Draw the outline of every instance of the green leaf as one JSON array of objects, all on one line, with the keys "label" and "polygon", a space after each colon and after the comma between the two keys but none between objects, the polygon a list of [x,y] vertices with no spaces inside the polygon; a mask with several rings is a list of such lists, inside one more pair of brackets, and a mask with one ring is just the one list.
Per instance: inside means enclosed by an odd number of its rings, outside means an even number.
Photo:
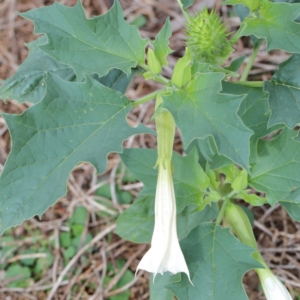
[{"label": "green leaf", "polygon": [[298,0],[272,0],[272,2],[280,2],[295,3],[299,3],[300,1]]},{"label": "green leaf", "polygon": [[235,196],[233,197],[236,199],[242,199],[247,202],[253,206],[260,206],[266,203],[267,203],[266,199],[262,197],[260,197],[255,194],[250,194],[247,192],[252,190],[245,190],[243,191],[242,191]]},{"label": "green leaf", "polygon": [[[20,260],[20,262],[22,265],[32,267],[35,263],[37,259],[38,258],[34,258],[26,257],[28,258],[24,258]],[[30,249],[26,249],[22,251],[22,255],[33,254],[37,253],[36,252],[36,249],[32,248]],[[40,251],[39,253],[41,253]]]},{"label": "green leaf", "polygon": [[66,82],[54,75],[49,74],[46,81],[47,91],[43,100],[20,115],[3,115],[6,121],[11,134],[13,147],[0,178],[0,215],[2,223],[1,232],[10,227],[19,224],[35,215],[41,215],[48,207],[52,205],[61,197],[66,194],[66,182],[72,169],[80,162],[87,161],[94,165],[99,173],[104,172],[106,165],[106,159],[109,152],[122,152],[122,141],[134,134],[147,131],[145,127],[133,128],[126,123],[126,116],[131,108],[131,102],[120,93],[105,87],[89,76],[84,83],[74,83]]},{"label": "green leaf", "polygon": [[[8,98],[16,100],[20,103],[25,102],[37,103],[44,97],[46,88],[44,80],[49,72],[55,74],[67,81],[75,81],[76,76],[72,68],[59,62],[41,50],[38,46],[47,43],[47,36],[42,36],[42,37],[26,45],[30,51],[26,60],[22,63],[17,72],[17,73],[2,82],[2,86],[0,86],[0,97],[4,100]],[[124,93],[132,79],[137,72],[137,69],[133,69],[130,75],[128,76],[123,72],[117,69],[113,69],[105,76],[100,78],[96,73],[91,76],[102,84],[113,89]]]},{"label": "green leaf", "polygon": [[125,73],[117,69],[111,69],[108,74],[102,77],[100,77],[96,74],[92,74],[92,77],[102,84],[103,85],[112,89],[118,91],[124,94],[126,90],[133,78],[137,73],[137,69],[132,69],[131,73],[127,76]]},{"label": "green leaf", "polygon": [[183,9],[187,9],[188,7],[192,6],[195,1],[196,0],[179,0],[182,4]]},{"label": "green leaf", "polygon": [[159,274],[157,274],[154,279],[152,274],[149,279],[150,289],[150,300],[174,300],[174,296],[173,293],[166,289],[165,290],[165,285],[176,281],[180,281],[181,277],[180,273],[173,275],[169,273],[164,273],[163,275]]},{"label": "green leaf", "polygon": [[282,123],[292,129],[300,122],[300,55],[295,54],[279,66],[279,70],[275,73],[270,82],[265,82],[264,86],[266,91],[269,92],[270,97],[269,98],[270,107],[272,111],[272,114],[269,122],[269,126]]},{"label": "green leaf", "polygon": [[225,67],[226,70],[234,72],[238,71],[238,70],[241,66],[246,58],[245,54],[244,56],[242,56],[232,61],[230,65],[227,67]]},{"label": "green leaf", "polygon": [[69,220],[70,223],[73,224],[85,225],[87,216],[87,209],[85,207],[81,206],[77,206],[74,210],[72,215],[70,219]]},{"label": "green leaf", "polygon": [[59,236],[59,240],[61,247],[66,248],[68,248],[71,244],[71,233],[69,232],[61,232]]},{"label": "green leaf", "polygon": [[209,136],[204,139],[196,139],[191,142],[186,150],[187,153],[189,153],[191,149],[196,148],[198,152],[199,160],[200,165],[204,168],[208,162],[211,169],[217,169],[223,167],[232,163],[233,162],[226,157],[222,155],[219,155],[218,152],[216,144],[214,140],[211,136]]},{"label": "green leaf", "polygon": [[250,144],[249,142],[252,131],[243,124],[237,113],[244,96],[238,96],[226,94],[220,94],[221,88],[221,80],[224,78],[224,74],[218,73],[208,73],[204,74],[200,74],[193,79],[187,86],[185,90],[179,89],[174,91],[168,96],[163,96],[163,102],[162,106],[170,111],[174,118],[176,124],[182,133],[184,146],[186,147],[195,139],[203,139],[208,136],[212,136],[216,143],[219,154],[226,156],[236,163],[248,170],[248,166],[250,151]]},{"label": "green leaf", "polygon": [[21,65],[18,69],[17,73],[2,82],[2,86],[0,86],[0,96],[4,101],[8,98],[16,100],[20,103],[25,102],[37,103],[44,97],[46,88],[44,81],[48,72],[55,74],[68,81],[73,81],[76,77],[72,68],[57,61],[42,51],[38,46],[46,43],[47,39],[44,35],[42,37],[26,46],[29,48],[29,54],[25,61]]},{"label": "green leaf", "polygon": [[[115,286],[115,290],[123,288],[124,286],[128,284],[132,281],[134,280],[134,276],[132,272],[130,270],[126,270],[124,274],[120,279]],[[130,298],[131,293],[129,289],[125,289],[122,293],[117,294],[108,298],[110,300],[129,300]]]},{"label": "green leaf", "polygon": [[24,267],[18,264],[13,264],[8,267],[8,268],[5,273],[4,279],[10,279],[11,282],[7,286],[12,288],[16,287],[20,287],[25,288],[30,286],[31,275],[31,271],[28,267]]},{"label": "green leaf", "polygon": [[261,4],[261,0],[227,0],[222,2],[224,3],[222,4],[231,5],[237,5],[241,4],[241,5],[245,6],[252,11],[253,11],[257,10],[260,6]]},{"label": "green leaf", "polygon": [[[237,5],[235,5],[234,8],[235,13],[238,15],[242,22],[248,15],[249,15],[250,11],[246,6],[239,4]],[[250,35],[252,43],[253,43],[254,47],[258,46],[258,45],[261,41],[261,40],[257,38],[253,35]]]},{"label": "green leaf", "polygon": [[59,61],[72,67],[77,75],[79,81],[83,79],[85,74],[97,73],[100,77],[106,75],[111,68],[116,68],[130,75],[130,69],[136,67],[137,63],[144,63],[146,40],[141,39],[137,28],[125,22],[121,6],[117,0],[110,10],[104,15],[87,19],[80,0],[76,5],[72,7],[67,7],[57,3],[21,14],[24,17],[33,21],[35,26],[35,33],[43,33],[47,34],[48,40],[48,44],[40,46],[42,50]]},{"label": "green leaf", "polygon": [[180,244],[190,272],[190,276],[194,286],[191,285],[186,275],[182,275],[182,280],[165,286],[172,291],[179,300],[218,300],[222,299],[239,300],[244,300],[248,299],[242,285],[242,277],[247,271],[260,266],[258,262],[253,259],[251,255],[255,250],[238,241],[230,232],[228,228],[224,229],[213,224],[208,223],[200,225],[192,230],[188,237],[181,241]]},{"label": "green leaf", "polygon": [[166,58],[172,51],[169,47],[169,38],[171,37],[172,33],[171,24],[169,18],[168,18],[165,23],[163,27],[157,35],[155,39],[152,43],[155,49],[154,53],[156,57],[159,61],[162,67],[163,66],[167,66],[167,62]]},{"label": "green leaf", "polygon": [[198,210],[200,209],[195,209],[195,205],[190,205],[185,208],[182,212],[177,215],[177,229],[178,235],[180,239],[184,238],[189,234],[191,230],[200,224],[206,222],[216,219],[219,211],[218,206],[216,203],[212,203],[209,205],[205,206],[205,208],[200,211]]},{"label": "green leaf", "polygon": [[[156,150],[142,149],[124,149],[124,152],[120,156],[127,167],[135,177],[144,183],[144,188],[140,194],[138,200],[131,205],[118,219],[116,233],[125,239],[140,243],[145,243],[150,242],[154,225],[154,205],[157,176],[157,170],[153,169],[157,158],[157,154]],[[199,224],[200,222],[209,221],[215,218],[217,214],[216,206],[211,207],[207,206],[203,211],[196,211],[197,206],[201,204],[206,189],[210,183],[208,178],[197,162],[197,156],[195,150],[187,156],[183,157],[174,152],[173,158],[174,174],[173,176],[177,208],[177,224],[179,237],[182,238],[188,234],[190,230]]]},{"label": "green leaf", "polygon": [[288,196],[283,200],[279,202],[287,211],[290,217],[295,220],[295,221],[300,222],[300,188],[295,189],[297,190],[292,191],[290,195]]},{"label": "green leaf", "polygon": [[277,3],[273,3],[266,0],[263,0],[263,4],[258,13],[249,15],[244,21],[240,32],[240,36],[248,35],[252,34],[259,38],[266,38],[267,42],[267,51],[274,49],[280,49],[292,53],[300,53],[300,24],[293,22],[300,13],[300,4]]},{"label": "green leaf", "polygon": [[281,134],[276,138],[270,141],[265,141],[261,140],[259,143],[259,154],[258,152],[259,159],[256,164],[252,165],[249,184],[257,190],[261,192],[265,192],[267,200],[272,205],[281,200],[284,200],[295,188],[300,187],[300,144],[293,139],[297,136],[297,132],[287,129],[283,129]]},{"label": "green leaf", "polygon": [[268,123],[270,116],[270,111],[268,103],[268,94],[261,88],[243,86],[243,85],[234,84],[227,82],[222,83],[223,88],[222,93],[231,93],[237,95],[246,95],[240,106],[238,111],[238,115],[242,120],[245,125],[252,130],[254,134],[250,137],[250,145],[251,153],[250,162],[255,162],[257,159],[257,144],[259,139],[267,135],[282,126],[275,126],[268,128]]},{"label": "green leaf", "polygon": [[[127,262],[121,259],[119,259],[113,264],[115,265],[109,264],[107,265],[108,273],[110,277],[106,276],[104,281],[105,285],[112,279],[111,277],[113,277],[118,274],[125,265],[126,263]],[[134,280],[134,276],[132,272],[130,270],[126,270],[122,277],[119,280],[115,285],[113,290],[117,290],[124,287],[124,286],[128,284],[132,281]],[[129,300],[130,298],[130,290],[125,288],[124,292],[114,295],[108,298],[108,300]]]},{"label": "green leaf", "polygon": [[237,192],[240,192],[246,188],[248,184],[248,175],[246,171],[238,169],[234,164],[231,164],[218,170],[219,172],[224,174],[226,177],[224,183],[230,183],[232,188]]}]

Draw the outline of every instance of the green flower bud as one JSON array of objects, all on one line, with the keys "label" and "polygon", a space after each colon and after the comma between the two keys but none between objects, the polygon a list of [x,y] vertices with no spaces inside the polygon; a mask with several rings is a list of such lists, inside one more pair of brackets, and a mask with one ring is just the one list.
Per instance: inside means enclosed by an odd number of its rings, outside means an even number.
[{"label": "green flower bud", "polygon": [[252,227],[248,218],[248,217],[241,207],[237,205],[232,203],[228,203],[226,207],[225,213],[225,217],[235,233],[242,242],[247,245],[253,247],[253,248],[258,250],[256,241],[253,232]]},{"label": "green flower bud", "polygon": [[213,9],[209,14],[207,7],[194,17],[189,18],[186,31],[187,35],[187,45],[195,59],[202,62],[220,65],[224,63],[229,56],[233,50],[231,43],[227,38],[228,34],[226,33],[226,29],[227,30],[218,14],[217,15]]},{"label": "green flower bud", "polygon": [[160,73],[162,71],[162,67],[154,52],[150,47],[148,50],[148,65],[149,69],[152,73],[156,75]]},{"label": "green flower bud", "polygon": [[178,87],[181,88],[187,84],[191,79],[191,54],[188,48],[187,48],[184,56],[178,60],[174,68],[173,74],[171,79],[173,84],[174,84]]}]

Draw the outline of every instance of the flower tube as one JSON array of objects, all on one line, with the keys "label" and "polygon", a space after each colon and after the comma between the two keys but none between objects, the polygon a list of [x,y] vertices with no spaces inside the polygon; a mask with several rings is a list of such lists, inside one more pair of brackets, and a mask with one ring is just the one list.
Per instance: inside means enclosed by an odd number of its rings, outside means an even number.
[{"label": "flower tube", "polygon": [[253,257],[265,268],[259,268],[253,269],[258,275],[262,284],[263,289],[267,300],[293,300],[291,296],[288,291],[278,278],[274,275],[267,265],[260,253],[253,233],[252,227],[248,218],[248,217],[241,207],[237,205],[232,203],[228,203],[226,208],[225,215],[227,220],[231,226],[234,232],[243,243],[249,246],[254,248],[256,250],[253,254]]},{"label": "flower tube", "polygon": [[[180,272],[185,272],[190,280],[189,271],[178,241],[176,225],[176,203],[172,175],[172,161],[171,163],[174,134],[175,132],[175,124],[173,118],[169,112],[161,112],[156,118],[156,123],[158,138],[158,157],[156,165],[158,168],[158,176],[155,199],[155,221],[154,230],[151,242],[151,247],[139,263],[137,270],[142,269],[155,274],[154,277],[158,273],[162,274],[165,272],[169,272],[173,274]],[[161,102],[161,98],[157,98],[157,107]]]},{"label": "flower tube", "polygon": [[270,269],[266,266],[266,268],[264,269],[255,269],[255,270],[259,277],[262,284],[263,290],[267,300],[293,300],[291,296],[288,291],[279,279],[274,275]]}]

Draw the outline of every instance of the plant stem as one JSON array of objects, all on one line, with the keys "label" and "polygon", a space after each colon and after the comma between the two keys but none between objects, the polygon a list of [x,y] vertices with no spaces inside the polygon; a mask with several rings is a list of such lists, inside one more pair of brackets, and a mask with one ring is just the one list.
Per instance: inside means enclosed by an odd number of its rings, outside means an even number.
[{"label": "plant stem", "polygon": [[225,199],[231,199],[235,194],[236,196],[237,192],[233,190],[234,191],[232,191],[228,194],[226,195]]},{"label": "plant stem", "polygon": [[[154,75],[153,73],[153,77],[150,79],[152,79],[160,83],[164,84],[168,86],[171,86],[172,85],[171,81],[166,78],[163,76],[159,74],[160,75]],[[150,72],[150,71],[147,65],[142,63],[137,64],[146,71],[149,72]]]},{"label": "plant stem", "polygon": [[245,81],[248,77],[250,71],[253,65],[255,59],[259,50],[260,46],[262,42],[262,40],[258,42],[253,51],[251,55],[244,71],[241,77],[240,81]]},{"label": "plant stem", "polygon": [[157,97],[158,94],[166,90],[166,88],[165,88],[158,90],[151,93],[136,100],[137,101],[132,102],[132,107],[137,107],[139,105],[149,101]]},{"label": "plant stem", "polygon": [[217,224],[215,225],[220,225],[222,221],[225,214],[226,204],[227,206],[227,201],[225,201],[227,200],[223,201],[222,205],[217,218],[215,223]]},{"label": "plant stem", "polygon": [[242,85],[252,87],[263,87],[264,83],[263,81],[231,81],[230,83]]},{"label": "plant stem", "polygon": [[182,12],[187,20],[189,20],[190,16],[188,12],[184,9],[182,4],[181,1],[182,0],[177,0],[178,4],[179,4],[180,8],[182,11]]}]

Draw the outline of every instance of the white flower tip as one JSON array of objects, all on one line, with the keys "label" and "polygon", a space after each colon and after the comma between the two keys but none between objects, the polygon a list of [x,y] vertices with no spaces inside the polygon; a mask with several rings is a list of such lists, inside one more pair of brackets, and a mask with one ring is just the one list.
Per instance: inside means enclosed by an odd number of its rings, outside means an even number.
[{"label": "white flower tip", "polygon": [[272,272],[272,271],[267,268],[265,269],[256,269],[257,274],[258,274],[261,281],[264,292],[267,299],[268,300],[293,300],[290,294],[286,288],[283,284]]}]

